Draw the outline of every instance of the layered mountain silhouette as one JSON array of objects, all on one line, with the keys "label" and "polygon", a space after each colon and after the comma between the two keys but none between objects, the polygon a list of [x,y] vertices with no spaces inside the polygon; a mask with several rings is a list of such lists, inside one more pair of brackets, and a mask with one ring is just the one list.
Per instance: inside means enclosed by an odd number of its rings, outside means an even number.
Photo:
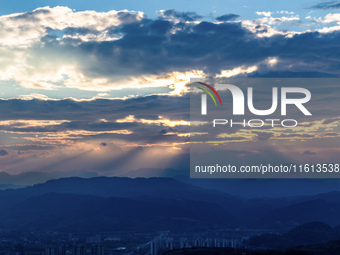
[{"label": "layered mountain silhouette", "polygon": [[[249,198],[260,197],[270,197],[274,198],[292,196],[308,196],[335,191],[340,191],[340,181],[336,179],[192,179],[188,176],[184,175],[183,170],[170,169],[162,169],[145,168],[126,172],[126,177],[135,178],[149,178],[153,177],[172,178],[176,180],[206,189],[212,189],[230,194]],[[9,174],[5,172],[0,172],[0,190],[9,189],[21,188],[32,185],[45,182],[52,179],[75,177],[89,178],[98,177],[97,173],[74,170],[75,171],[57,172],[25,172],[17,174]]]},{"label": "layered mountain silhouette", "polygon": [[74,177],[50,180],[45,183],[19,189],[13,189],[0,191],[0,229],[8,229],[36,231],[42,230],[71,232],[84,231],[104,231],[123,230],[146,231],[171,230],[176,231],[182,230],[191,231],[237,227],[244,228],[260,228],[272,229],[279,232],[284,232],[302,224],[318,221],[329,225],[333,228],[340,224],[340,192],[333,192],[310,196],[279,198],[245,198],[228,194],[220,191],[198,187],[170,178],[134,178],[107,177],[83,178]]},{"label": "layered mountain silhouette", "polygon": [[0,172],[0,190],[12,188],[21,188],[39,183],[45,182],[51,179],[56,179],[66,177],[74,177],[76,176],[86,178],[97,177],[98,175],[94,172],[88,172],[73,170],[75,171],[59,172],[42,172],[36,171],[28,172],[24,172],[17,174],[10,174],[6,172]]}]

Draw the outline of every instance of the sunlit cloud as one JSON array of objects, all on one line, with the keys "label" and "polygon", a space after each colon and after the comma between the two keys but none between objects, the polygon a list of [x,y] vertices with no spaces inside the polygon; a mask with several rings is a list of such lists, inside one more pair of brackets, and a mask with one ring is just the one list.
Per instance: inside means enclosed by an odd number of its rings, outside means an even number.
[{"label": "sunlit cloud", "polygon": [[253,66],[249,67],[241,66],[242,67],[237,67],[231,70],[223,70],[222,69],[221,74],[215,76],[218,78],[226,77],[227,78],[239,75],[240,74],[247,74],[252,73],[258,70],[258,68],[257,66]]},{"label": "sunlit cloud", "polygon": [[[90,31],[99,33],[99,35],[93,36],[93,40],[97,40],[102,41],[107,33],[106,29],[124,23],[128,23],[135,22],[142,19],[145,15],[141,12],[131,12],[126,10],[120,11],[116,11],[114,10],[107,12],[86,11],[76,12],[67,7],[59,6],[53,8],[47,7],[38,8],[31,12],[21,13],[16,13],[8,15],[4,15],[0,17],[1,31],[2,36],[0,40],[0,45],[16,46],[27,47],[34,43],[40,43],[43,36],[47,35],[52,30],[56,30],[61,31],[69,27],[87,29]],[[83,37],[81,33],[74,33],[73,38],[81,39],[85,37],[87,42],[91,39],[91,35]],[[110,37],[105,39],[111,40]],[[65,35],[65,39],[69,36]]]},{"label": "sunlit cloud", "polygon": [[[237,22],[235,19],[207,22],[199,15],[189,12],[179,12],[175,10],[161,10],[159,20],[148,20],[143,13],[125,10],[104,12],[88,11],[75,11],[67,7],[58,6],[53,8],[44,7],[28,12],[0,16],[2,37],[0,41],[0,81],[10,82],[18,89],[25,89],[25,93],[20,93],[21,98],[28,100],[32,98],[46,100],[52,99],[44,95],[40,90],[55,91],[68,88],[74,94],[65,97],[80,99],[75,96],[75,90],[103,93],[124,89],[167,88],[170,95],[180,95],[187,92],[187,84],[190,78],[197,77],[204,78],[208,76],[227,77],[252,74],[260,69],[267,71],[285,62],[279,51],[262,55],[253,53],[267,51],[261,45],[271,45],[274,41],[260,42],[258,38],[273,38],[277,36],[289,38],[311,32],[330,33],[339,30],[339,24],[334,26],[333,23],[339,23],[339,13],[330,13],[318,19],[311,18],[311,22],[324,25],[311,30],[309,25],[305,30],[296,31],[280,28],[280,24],[299,21],[299,16],[293,12],[283,10],[274,12],[255,12],[260,18],[252,20],[243,19]],[[223,34],[237,35],[233,41],[245,43],[245,50],[249,47],[257,47],[247,59],[240,59],[243,55],[233,55],[236,47],[232,44],[226,49]],[[193,44],[191,34],[201,34],[200,29],[204,29],[205,23],[210,24],[211,34],[216,49],[210,49],[210,44],[200,45],[206,40],[201,40],[201,44]],[[294,64],[304,68],[309,65],[301,58]],[[267,68],[259,65],[267,62]],[[221,54],[208,55],[215,51]],[[111,55],[103,54],[104,50]],[[152,43],[147,41],[152,37]],[[285,67],[292,71],[292,67]],[[134,54],[130,49],[135,49]],[[183,37],[177,36],[183,33]]]},{"label": "sunlit cloud", "polygon": [[4,121],[0,121],[0,126],[10,126],[19,128],[36,127],[42,127],[59,125],[63,123],[69,122],[71,121],[65,120],[2,120]]},{"label": "sunlit cloud", "polygon": [[[28,166],[26,170],[57,169],[76,169],[112,174],[142,167],[170,166],[188,152],[190,137],[208,137],[208,132],[194,132],[197,126],[212,125],[208,122],[189,121],[190,110],[188,94],[190,79],[245,77],[266,75],[276,71],[285,75],[319,73],[326,76],[339,74],[337,48],[340,15],[332,12],[320,18],[309,12],[308,19],[300,20],[299,14],[287,10],[256,12],[258,16],[253,20],[234,14],[228,14],[212,19],[190,12],[181,12],[174,10],[161,10],[157,19],[147,18],[144,13],[124,10],[103,12],[89,11],[76,11],[66,7],[43,7],[29,12],[0,16],[0,82],[4,85],[0,126],[1,137],[1,170],[16,171]],[[243,150],[245,156],[247,151],[260,156],[275,147],[279,156],[304,157],[336,155],[339,124],[335,109],[314,121],[303,121],[294,129],[277,126],[273,129],[266,123],[262,129],[231,129],[217,135],[214,141],[207,141],[210,147],[223,146],[228,149]],[[147,97],[138,93],[143,89],[147,90]],[[325,99],[333,104],[331,96],[325,95]],[[5,96],[9,89],[12,95]],[[337,99],[337,92],[331,95]],[[336,91],[333,87],[326,91]],[[252,150],[254,143],[258,147]],[[119,94],[125,90],[130,92]],[[121,162],[121,158],[129,159]]]},{"label": "sunlit cloud", "polygon": [[140,119],[136,119],[134,115],[129,115],[123,119],[119,119],[115,121],[118,123],[131,123],[135,122],[137,123],[152,124],[161,125],[167,127],[173,127],[182,125],[187,126],[191,125],[189,121],[179,120],[171,120],[167,119],[162,116],[158,116],[158,119],[156,120]]}]

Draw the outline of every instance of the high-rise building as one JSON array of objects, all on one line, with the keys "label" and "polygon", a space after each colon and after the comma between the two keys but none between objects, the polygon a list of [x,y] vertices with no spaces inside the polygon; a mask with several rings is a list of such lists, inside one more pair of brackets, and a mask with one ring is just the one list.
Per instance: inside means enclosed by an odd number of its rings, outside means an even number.
[{"label": "high-rise building", "polygon": [[155,238],[151,241],[150,246],[150,254],[153,255],[157,255],[161,249],[161,236]]},{"label": "high-rise building", "polygon": [[104,255],[104,247],[101,245],[93,245],[91,248],[91,255]]},{"label": "high-rise building", "polygon": [[197,247],[202,247],[202,238],[200,237],[198,237],[194,239],[194,246]]},{"label": "high-rise building", "polygon": [[86,250],[84,246],[79,245],[77,246],[73,246],[73,255],[84,255],[86,254]]},{"label": "high-rise building", "polygon": [[180,239],[180,247],[181,249],[186,248],[188,248],[189,244],[188,246],[187,239],[183,237]]},{"label": "high-rise building", "polygon": [[66,249],[65,245],[60,245],[58,246],[50,246],[45,248],[45,255],[66,255]]},{"label": "high-rise building", "polygon": [[165,241],[165,248],[168,250],[173,250],[173,239],[171,238],[167,238]]}]

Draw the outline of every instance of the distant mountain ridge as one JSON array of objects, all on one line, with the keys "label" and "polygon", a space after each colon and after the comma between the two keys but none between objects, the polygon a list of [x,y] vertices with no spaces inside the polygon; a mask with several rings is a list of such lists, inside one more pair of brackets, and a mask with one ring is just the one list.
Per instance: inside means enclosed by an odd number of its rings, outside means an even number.
[{"label": "distant mountain ridge", "polygon": [[[333,191],[340,191],[340,179],[280,179],[192,179],[188,176],[183,174],[183,170],[169,169],[153,169],[142,169],[126,172],[126,177],[131,178],[151,178],[156,177],[167,178],[171,178],[188,184],[206,189],[211,189],[230,194],[247,198],[266,197],[275,198],[293,196],[310,196]],[[14,175],[4,172],[0,172],[0,190],[21,188],[45,182],[49,180],[62,178],[77,177],[85,178],[100,177],[96,172],[86,172],[75,170],[64,172],[25,172]]]},{"label": "distant mountain ridge", "polygon": [[[233,206],[238,206],[242,203],[239,198],[230,195],[202,189],[168,178],[138,178],[134,179],[115,177],[99,177],[86,179],[75,177],[48,181],[44,183],[21,189],[0,191],[0,228],[30,231],[41,230],[66,231],[100,231],[119,230],[152,231],[168,229],[177,230],[186,225],[188,229],[202,229],[207,228],[212,224],[218,224],[222,226],[230,226],[235,219],[225,208],[224,203]],[[216,216],[210,217],[211,213]]]},{"label": "distant mountain ridge", "polygon": [[192,179],[186,175],[173,176],[174,179],[204,188],[213,189],[231,194],[237,195],[250,198],[255,197],[269,197],[273,198],[293,196],[310,196],[333,191],[340,191],[340,179],[283,179],[279,178],[275,179],[202,179]]},{"label": "distant mountain ridge", "polygon": [[[188,229],[227,228],[232,227],[271,229],[278,231],[288,231],[298,225],[316,221],[321,221],[334,227],[340,224],[340,192],[337,191],[310,196],[279,198],[245,198],[228,194],[217,190],[203,188],[170,178],[151,178],[99,177],[87,178],[71,177],[46,181],[48,182],[19,189],[12,189],[0,191],[0,228],[7,229],[20,229],[39,230],[48,228],[57,231],[69,231],[73,228],[82,231],[86,228],[107,231],[108,227],[122,230],[130,226],[141,231],[149,229],[157,230],[178,229],[186,225]],[[89,221],[97,222],[89,227]]]},{"label": "distant mountain ridge", "polygon": [[75,171],[61,172],[39,172],[35,171],[29,172],[24,172],[17,174],[10,174],[6,172],[0,172],[0,189],[15,188],[19,188],[33,185],[39,183],[43,183],[49,180],[69,177],[78,177],[87,178],[96,177],[99,175],[94,172],[88,172],[73,170]]}]

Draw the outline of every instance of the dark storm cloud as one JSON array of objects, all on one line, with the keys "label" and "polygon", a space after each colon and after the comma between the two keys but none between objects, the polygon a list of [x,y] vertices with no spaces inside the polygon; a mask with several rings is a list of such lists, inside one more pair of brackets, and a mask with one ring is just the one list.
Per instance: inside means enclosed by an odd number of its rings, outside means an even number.
[{"label": "dark storm cloud", "polygon": [[231,21],[236,19],[240,17],[240,15],[234,14],[227,14],[220,16],[216,18],[216,20],[221,21]]},{"label": "dark storm cloud", "polygon": [[[132,78],[137,78],[139,82],[135,86],[142,83],[142,79],[149,75],[165,75],[175,71],[203,70],[208,75],[220,74],[221,70],[229,70],[241,66],[247,67],[257,65],[257,72],[252,74],[253,77],[333,77],[339,76],[340,58],[339,31],[320,33],[316,31],[308,31],[297,34],[280,34],[287,31],[279,31],[269,27],[268,22],[263,25],[263,19],[235,21],[237,14],[225,14],[216,18],[220,22],[202,21],[201,17],[195,13],[189,12],[180,12],[172,9],[159,12],[160,16],[154,19],[150,19],[140,14],[124,11],[118,12],[113,20],[104,13],[74,13],[75,21],[63,22],[63,26],[55,26],[53,22],[47,22],[50,13],[53,17],[55,9],[36,9],[31,13],[25,13],[22,17],[18,16],[22,23],[30,21],[31,16],[44,22],[30,22],[33,31],[26,39],[32,41],[38,24],[40,32],[33,47],[24,48],[28,56],[25,62],[27,67],[32,66],[37,74],[50,72],[70,66],[70,70],[66,70],[61,82],[67,87],[82,89],[103,90],[106,84],[109,90],[113,86],[130,87]],[[12,77],[19,82],[37,88],[46,88],[46,83],[30,81],[26,83],[26,77],[20,78]],[[95,19],[87,24],[81,22],[80,14]],[[60,19],[72,12],[69,8],[57,11],[63,13]],[[74,78],[74,72],[84,78],[84,82]],[[103,79],[104,85],[90,81],[93,79]],[[279,62],[272,64],[268,63],[269,58],[276,58]],[[23,32],[18,28],[17,34],[11,35],[14,39]],[[45,82],[59,86],[53,80]],[[333,25],[324,23],[324,29]],[[33,69],[26,69],[27,73],[31,73]],[[47,15],[38,15],[40,11]],[[284,18],[276,21],[284,22]],[[4,67],[9,64],[4,61]],[[11,20],[10,24],[17,24]],[[269,31],[268,35],[262,34]]]},{"label": "dark storm cloud", "polygon": [[339,134],[337,133],[325,133],[324,136],[331,136],[329,137],[339,136]]},{"label": "dark storm cloud", "polygon": [[[137,75],[160,74],[175,71],[184,71],[196,69],[202,70],[212,75],[218,73],[222,70],[231,69],[243,65],[249,66],[258,64],[258,71],[255,75],[264,77],[271,71],[273,76],[294,76],[294,73],[301,77],[339,76],[340,45],[336,42],[340,41],[340,32],[336,31],[331,33],[323,34],[316,32],[306,32],[294,35],[290,38],[279,34],[268,37],[258,37],[256,33],[251,32],[244,27],[241,22],[225,22],[218,24],[205,21],[197,23],[174,22],[169,20],[157,20],[144,19],[140,21],[111,28],[109,33],[123,35],[118,40],[103,42],[84,42],[72,47],[72,39],[62,40],[62,44],[55,46],[57,51],[63,54],[76,54],[82,56],[80,66],[83,72],[94,77],[104,76],[113,78],[125,75]],[[274,68],[263,62],[269,57],[275,57],[280,59]],[[227,20],[228,16],[222,16],[218,18]],[[71,28],[66,31],[70,34]],[[87,33],[84,29],[81,33]]]},{"label": "dark storm cloud", "polygon": [[100,32],[94,29],[85,28],[77,27],[69,27],[65,29],[64,28],[63,33],[66,35],[73,35],[77,34],[81,35],[94,34],[96,35],[100,33]]},{"label": "dark storm cloud", "polygon": [[173,9],[170,9],[163,12],[162,13],[161,17],[164,18],[178,19],[182,21],[192,21],[199,20],[203,17],[193,12],[183,12],[177,11]]},{"label": "dark storm cloud", "polygon": [[303,155],[315,155],[316,153],[309,150],[305,150],[303,153]]},{"label": "dark storm cloud", "polygon": [[270,139],[272,136],[273,138],[273,134],[268,132],[269,133],[265,132],[255,132],[253,133],[257,133],[257,140],[262,141],[266,141]]},{"label": "dark storm cloud", "polygon": [[[174,128],[170,127],[158,122],[153,124],[152,121],[159,121],[161,114],[163,119],[172,120],[189,120],[189,96],[183,96],[179,97],[171,96],[149,96],[147,97],[135,98],[123,100],[104,100],[100,99],[91,101],[78,101],[68,100],[52,101],[30,100],[0,100],[0,120],[12,119],[12,123],[4,125],[0,125],[0,131],[16,133],[24,133],[31,135],[48,132],[52,133],[70,131],[90,131],[94,134],[78,133],[76,139],[121,139],[132,142],[154,143],[161,142],[184,142],[188,141],[188,137],[178,137],[176,133],[189,133],[189,127],[185,125]],[[16,120],[62,120],[61,124],[54,124],[44,125],[44,123],[37,125],[27,125],[21,121],[17,122]],[[11,149],[24,150],[34,150],[53,149],[48,147],[33,145],[27,146],[21,146],[11,147]],[[128,122],[123,121],[126,117],[133,114],[136,121]],[[119,131],[126,130],[132,133],[130,134],[110,133],[110,131]],[[143,119],[150,122],[142,123],[139,119]],[[104,141],[99,145],[104,146]]]},{"label": "dark storm cloud", "polygon": [[21,151],[34,150],[49,150],[57,148],[54,146],[45,146],[30,144],[32,145],[20,145],[10,146],[9,148]]},{"label": "dark storm cloud", "polygon": [[[237,17],[230,13],[216,18],[225,22],[217,24],[205,21],[191,22],[200,19],[195,13],[181,13],[169,9],[159,18],[155,20],[144,18],[112,27],[106,32],[112,36],[117,35],[117,39],[110,41],[95,41],[83,42],[78,38],[76,44],[72,38],[51,41],[55,37],[47,38],[52,42],[30,49],[33,55],[40,56],[37,62],[45,63],[47,59],[61,59],[76,63],[82,73],[95,78],[105,77],[116,81],[116,77],[123,77],[153,74],[162,74],[174,71],[182,71],[198,69],[212,75],[226,69],[232,69],[238,66],[247,66],[258,65],[258,71],[253,76],[262,76],[284,74],[289,77],[296,75],[303,77],[315,77],[316,74],[326,76],[338,76],[340,68],[340,44],[340,33],[336,31],[331,33],[306,32],[288,37],[278,34],[268,37],[260,37],[243,26],[241,22],[227,22]],[[104,133],[93,135],[84,134],[82,138],[105,139],[123,139],[127,141],[149,143],[165,141],[187,142],[187,137],[178,137],[175,133],[188,133],[188,126],[177,126],[172,130],[159,124],[135,122],[116,123],[116,121],[133,114],[136,119],[158,120],[160,115],[169,120],[189,120],[189,96],[149,96],[124,100],[108,100],[102,99],[87,101],[62,100],[58,101],[20,100],[0,100],[0,120],[68,120],[59,125],[21,126],[17,123],[0,126],[0,130],[4,131],[33,133],[73,131],[82,130],[94,132],[128,130],[131,134]],[[326,100],[331,104],[338,102],[339,93],[336,87],[317,86],[318,94],[329,97],[331,91],[333,97]],[[69,35],[81,34],[85,36],[99,34],[95,29],[69,27],[59,32]],[[327,112],[318,104],[315,110],[311,107],[314,116],[320,108],[322,117],[336,116],[338,107],[334,107]],[[269,57],[276,57],[278,61],[275,67],[271,67],[264,61]],[[267,141],[271,136],[258,133],[258,140]],[[120,18],[125,19],[131,18],[128,13],[123,13]],[[258,29],[263,28],[259,22]],[[169,19],[174,17],[176,21]],[[76,137],[82,137],[81,133]]]},{"label": "dark storm cloud", "polygon": [[340,9],[340,2],[338,1],[328,1],[330,2],[325,2],[314,5],[309,8],[312,9],[320,9],[324,10],[333,9]]},{"label": "dark storm cloud", "polygon": [[100,130],[122,129],[132,127],[135,123],[111,123],[99,122],[100,119],[115,120],[124,118],[129,115],[133,115],[137,118],[152,119],[156,120],[160,114],[172,120],[189,120],[189,95],[180,97],[170,96],[159,96],[155,95],[151,96],[121,100],[119,99],[115,100],[99,99],[91,101],[76,101],[68,99],[58,101],[28,100],[12,99],[14,100],[0,100],[0,120],[72,120],[73,122],[68,124],[64,123],[65,127],[70,128],[84,127],[84,124],[92,120],[91,130]]},{"label": "dark storm cloud", "polygon": [[[56,63],[66,61],[76,64],[82,73],[91,78],[107,78],[113,83],[130,76],[148,75],[153,74],[157,75],[177,71],[202,70],[210,75],[219,74],[221,70],[229,70],[239,66],[248,66],[257,65],[259,70],[251,76],[258,77],[334,77],[339,76],[340,64],[338,60],[340,56],[340,31],[335,31],[331,33],[305,32],[287,37],[286,35],[276,34],[266,37],[259,37],[259,32],[252,32],[243,26],[242,22],[228,22],[238,16],[234,14],[226,14],[216,18],[224,22],[218,24],[206,21],[200,21],[196,14],[190,13],[181,13],[174,10],[168,10],[163,13],[166,17],[177,16],[177,20],[161,18],[153,19],[143,18],[139,20],[131,14],[127,13],[120,13],[122,19],[133,16],[133,20],[108,28],[104,33],[116,39],[108,41],[95,40],[86,42],[81,40],[78,35],[95,37],[102,35],[103,31],[84,27],[68,27],[61,31],[49,31],[49,34],[40,39],[46,43],[28,50],[31,54],[38,57],[37,61],[42,63],[51,59],[55,59]],[[276,66],[270,66],[265,60],[270,57],[274,57],[278,59]],[[257,31],[266,32],[267,28],[258,22]],[[59,39],[60,35],[69,35]]]},{"label": "dark storm cloud", "polygon": [[8,152],[6,150],[2,149],[0,151],[0,156],[4,156],[8,155]]}]

